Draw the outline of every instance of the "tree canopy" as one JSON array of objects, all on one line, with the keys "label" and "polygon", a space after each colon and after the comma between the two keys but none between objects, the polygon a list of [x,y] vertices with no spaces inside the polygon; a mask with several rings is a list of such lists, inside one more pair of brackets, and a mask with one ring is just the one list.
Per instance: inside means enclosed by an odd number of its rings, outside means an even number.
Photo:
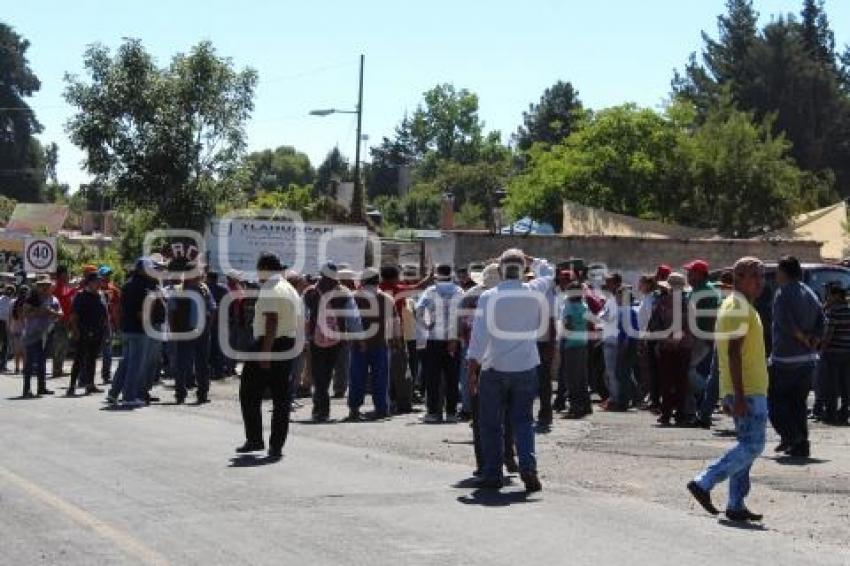
[{"label": "tree canopy", "polygon": [[315,173],[308,156],[291,146],[280,146],[275,149],[268,149],[250,153],[245,158],[245,164],[250,170],[250,187],[252,191],[267,190],[279,188],[286,188],[292,185],[308,185],[314,181]]},{"label": "tree canopy", "polygon": [[185,54],[177,54],[167,67],[159,67],[139,40],[127,39],[114,54],[103,45],[93,45],[87,50],[84,63],[89,80],[67,75],[65,99],[78,110],[67,125],[72,141],[86,152],[85,168],[101,184],[111,186],[118,202],[131,208],[157,211],[155,217],[166,226],[202,229],[219,201],[228,199],[232,191],[231,177],[236,174],[245,145],[244,124],[253,109],[253,95],[258,75],[251,69],[236,70],[230,59],[219,56],[210,42],[201,42]]},{"label": "tree canopy", "polygon": [[2,194],[18,201],[37,202],[44,200],[43,186],[45,181],[45,157],[43,148],[35,136],[43,129],[26,100],[40,90],[41,82],[30,67],[26,54],[31,44],[7,24],[0,22],[0,185]]}]

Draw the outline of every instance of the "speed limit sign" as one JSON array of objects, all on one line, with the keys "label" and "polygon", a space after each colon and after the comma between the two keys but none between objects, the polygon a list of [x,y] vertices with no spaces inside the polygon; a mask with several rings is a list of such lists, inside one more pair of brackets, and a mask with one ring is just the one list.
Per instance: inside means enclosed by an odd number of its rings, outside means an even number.
[{"label": "speed limit sign", "polygon": [[50,273],[56,271],[57,255],[57,246],[55,237],[29,237],[25,239],[24,254],[24,270],[28,273]]}]

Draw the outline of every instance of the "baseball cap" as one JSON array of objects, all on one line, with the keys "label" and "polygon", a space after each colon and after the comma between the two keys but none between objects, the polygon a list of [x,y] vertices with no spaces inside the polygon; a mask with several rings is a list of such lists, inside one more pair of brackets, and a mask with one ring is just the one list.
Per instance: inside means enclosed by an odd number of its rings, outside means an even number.
[{"label": "baseball cap", "polygon": [[657,267],[656,274],[656,279],[666,279],[672,272],[672,268],[668,265],[662,264]]},{"label": "baseball cap", "polygon": [[101,265],[97,270],[97,274],[101,277],[106,277],[112,275],[113,271],[109,266],[105,265]]},{"label": "baseball cap", "polygon": [[709,271],[709,264],[704,260],[697,259],[692,261],[688,263],[684,266],[685,270],[705,274],[707,275]]}]

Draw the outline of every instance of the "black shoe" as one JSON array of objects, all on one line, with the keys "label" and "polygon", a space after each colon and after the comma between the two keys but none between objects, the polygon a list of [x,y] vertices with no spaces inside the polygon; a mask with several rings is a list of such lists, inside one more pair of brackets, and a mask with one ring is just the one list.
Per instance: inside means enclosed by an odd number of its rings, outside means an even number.
[{"label": "black shoe", "polygon": [[197,405],[206,404],[210,402],[210,401],[207,395],[198,395],[196,401]]},{"label": "black shoe", "polygon": [[175,399],[175,404],[180,405],[184,403],[186,398],[185,396],[176,396]]},{"label": "black shoe", "polygon": [[46,389],[42,389],[37,392],[37,395],[41,396],[44,395],[54,395],[54,391]]},{"label": "black shoe", "polygon": [[370,421],[377,421],[384,420],[389,418],[389,414],[387,412],[379,411],[374,411],[366,414],[366,419]]},{"label": "black shoe", "polygon": [[342,422],[355,422],[353,423],[361,422],[363,419],[359,411],[355,409],[349,410],[349,415]]},{"label": "black shoe", "polygon": [[32,399],[36,397],[31,391],[25,391],[24,393],[23,391],[22,398],[25,399]]},{"label": "black shoe", "polygon": [[268,452],[267,460],[276,462],[282,460],[282,448],[270,448]]},{"label": "black shoe", "polygon": [[96,386],[86,387],[86,395],[100,393],[104,392],[103,391],[103,390],[96,387]]},{"label": "black shoe", "polygon": [[745,507],[740,510],[735,510],[727,509],[725,512],[726,517],[731,521],[740,522],[759,522],[763,520],[763,515],[752,512]]},{"label": "black shoe", "polygon": [[64,396],[67,397],[76,397],[76,393],[74,389],[72,389],[68,388]]},{"label": "black shoe", "polygon": [[786,453],[789,451],[790,447],[789,443],[783,440],[774,448],[774,452],[779,453]]},{"label": "black shoe", "polygon": [[515,458],[506,458],[504,462],[505,469],[510,473],[519,473],[519,466]]},{"label": "black shoe", "polygon": [[521,478],[525,485],[526,491],[528,493],[533,493],[538,492],[542,490],[542,485],[540,481],[536,472],[526,472],[521,474]]},{"label": "black shoe", "polygon": [[258,451],[262,451],[265,447],[264,443],[253,443],[248,442],[235,449],[236,453],[244,454]]},{"label": "black shoe", "polygon": [[806,458],[806,459],[810,457],[810,445],[808,441],[803,441],[790,448],[787,452],[788,456],[795,458]]},{"label": "black shoe", "polygon": [[711,500],[710,492],[706,491],[699,486],[695,481],[691,481],[687,485],[688,490],[694,498],[703,508],[706,511],[712,515],[718,515],[719,511],[713,504]]}]

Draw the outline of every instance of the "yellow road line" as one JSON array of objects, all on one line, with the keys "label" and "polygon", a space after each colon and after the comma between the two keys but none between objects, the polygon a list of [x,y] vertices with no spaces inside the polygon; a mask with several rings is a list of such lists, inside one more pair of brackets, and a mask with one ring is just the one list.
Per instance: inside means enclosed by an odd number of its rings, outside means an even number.
[{"label": "yellow road line", "polygon": [[162,566],[168,565],[168,560],[163,556],[145,546],[129,534],[110,525],[75,505],[66,501],[28,480],[1,466],[0,467],[0,478],[12,484],[30,496],[44,504],[60,512],[77,523],[90,529],[119,546],[130,555],[147,564]]}]

